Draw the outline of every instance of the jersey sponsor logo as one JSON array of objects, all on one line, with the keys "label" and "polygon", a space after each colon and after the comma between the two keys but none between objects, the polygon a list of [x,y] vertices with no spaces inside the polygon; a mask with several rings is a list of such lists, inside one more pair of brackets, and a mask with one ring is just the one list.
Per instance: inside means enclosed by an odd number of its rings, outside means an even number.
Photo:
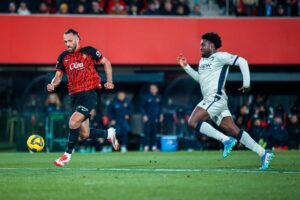
[{"label": "jersey sponsor logo", "polygon": [[213,64],[208,64],[210,63],[206,64],[201,64],[200,67],[201,70],[206,69],[211,69],[211,65]]},{"label": "jersey sponsor logo", "polygon": [[69,66],[69,68],[70,70],[77,69],[79,70],[84,68],[84,67],[83,63],[79,63],[75,62],[77,63],[71,63]]}]

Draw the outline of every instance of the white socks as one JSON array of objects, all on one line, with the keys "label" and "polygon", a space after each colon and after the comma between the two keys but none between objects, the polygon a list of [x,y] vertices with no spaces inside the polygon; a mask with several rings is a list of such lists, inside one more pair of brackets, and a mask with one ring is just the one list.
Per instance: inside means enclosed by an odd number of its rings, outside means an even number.
[{"label": "white socks", "polygon": [[213,127],[208,123],[206,122],[202,122],[201,126],[199,131],[204,134],[217,140],[221,141],[222,143],[227,140],[229,139],[229,137],[220,132]]},{"label": "white socks", "polygon": [[246,146],[246,147],[254,152],[256,152],[261,158],[264,155],[265,151],[265,149],[260,146],[260,145],[255,142],[247,132],[243,131],[242,136],[240,140],[240,144],[241,143]]},{"label": "white socks", "polygon": [[[201,133],[220,141],[223,143],[230,138],[217,130],[208,123],[206,122],[202,122],[202,123],[199,130]],[[254,152],[255,152],[261,157],[264,155],[265,151],[265,149],[255,142],[247,132],[243,131],[241,138],[239,142],[246,146],[246,147]]]}]

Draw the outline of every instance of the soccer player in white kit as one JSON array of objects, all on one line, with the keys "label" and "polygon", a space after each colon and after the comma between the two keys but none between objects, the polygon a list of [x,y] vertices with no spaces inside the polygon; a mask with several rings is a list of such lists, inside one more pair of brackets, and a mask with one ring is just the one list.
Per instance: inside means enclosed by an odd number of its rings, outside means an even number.
[{"label": "soccer player in white kit", "polygon": [[[180,66],[196,81],[200,84],[201,91],[204,99],[196,106],[189,119],[188,124],[191,128],[195,129],[201,133],[220,141],[224,144],[223,158],[226,158],[238,141],[259,155],[261,159],[261,169],[268,169],[274,155],[269,151],[264,149],[253,140],[247,132],[238,128],[233,121],[231,114],[228,108],[227,101],[228,98],[225,92],[224,88],[228,72],[230,66],[239,66],[243,77],[243,86],[239,90],[243,92],[248,92],[250,89],[250,75],[248,63],[244,58],[225,52],[217,52],[217,49],[221,47],[222,45],[221,39],[217,33],[211,32],[202,35],[200,49],[202,56],[199,63],[198,71],[195,71],[188,63],[186,57],[182,54],[178,56],[177,60]],[[227,136],[214,128],[210,124],[205,121],[210,119],[216,123],[220,128],[233,137]]]}]

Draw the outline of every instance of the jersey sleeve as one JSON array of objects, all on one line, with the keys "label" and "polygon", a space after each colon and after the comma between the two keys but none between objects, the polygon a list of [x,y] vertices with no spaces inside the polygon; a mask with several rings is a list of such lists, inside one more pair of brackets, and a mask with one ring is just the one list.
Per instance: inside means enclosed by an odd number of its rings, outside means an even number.
[{"label": "jersey sleeve", "polygon": [[58,70],[64,73],[65,71],[64,67],[63,60],[66,54],[65,53],[64,51],[62,54],[61,53],[57,60],[56,65],[56,70]]},{"label": "jersey sleeve", "polygon": [[237,60],[239,56],[235,55],[225,52],[220,52],[218,56],[218,58],[220,61],[221,62],[225,65],[229,65],[233,66],[235,65]]},{"label": "jersey sleeve", "polygon": [[191,76],[193,79],[199,83],[199,77],[200,79],[199,74],[199,73],[193,69],[190,65],[188,65],[183,68],[187,74]]},{"label": "jersey sleeve", "polygon": [[87,47],[87,53],[94,59],[96,63],[98,63],[102,60],[103,56],[101,52],[95,48],[93,47]]}]

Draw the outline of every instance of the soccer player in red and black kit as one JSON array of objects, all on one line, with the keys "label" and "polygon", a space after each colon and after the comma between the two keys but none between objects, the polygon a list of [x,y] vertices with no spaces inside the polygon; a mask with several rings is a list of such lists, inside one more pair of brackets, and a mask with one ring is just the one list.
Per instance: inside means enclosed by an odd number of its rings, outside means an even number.
[{"label": "soccer player in red and black kit", "polygon": [[110,142],[111,142],[115,150],[119,150],[119,144],[116,138],[116,132],[114,128],[109,128],[108,130],[94,129],[89,129],[89,118],[91,110],[97,105],[97,90],[101,89],[101,80],[95,68],[95,65],[100,63],[104,65],[104,70],[108,81],[104,85],[104,89],[113,89],[114,85],[112,79],[112,69],[110,61],[106,58],[96,49],[90,46],[84,47],[80,47],[80,37],[77,31],[73,29],[69,29],[63,34],[64,44],[68,47],[66,51],[62,52],[58,58],[56,66],[56,73],[50,84],[47,85],[47,90],[52,93],[61,82],[64,72],[67,76],[68,80],[68,90],[71,97],[71,103],[73,113],[69,120],[69,137],[66,152],[53,163],[57,166],[63,166],[69,162],[71,158],[71,155],[77,142],[79,137],[83,139],[90,138],[94,139],[97,138],[105,138]]}]

